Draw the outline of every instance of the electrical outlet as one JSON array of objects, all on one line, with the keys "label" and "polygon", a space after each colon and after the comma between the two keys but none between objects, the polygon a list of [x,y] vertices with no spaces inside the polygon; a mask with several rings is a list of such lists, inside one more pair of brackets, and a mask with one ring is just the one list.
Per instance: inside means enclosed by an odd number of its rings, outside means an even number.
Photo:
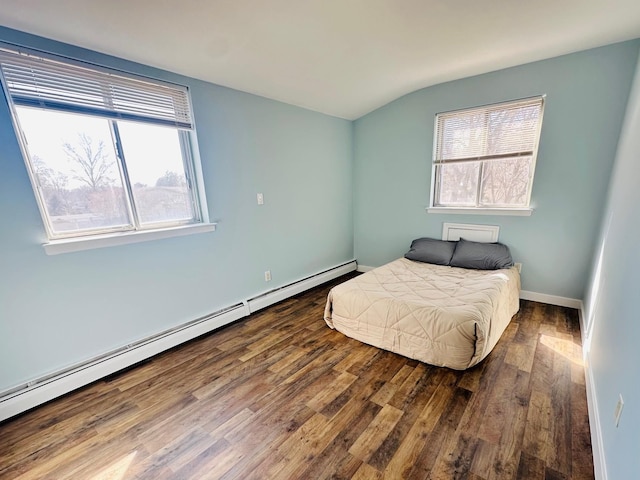
[{"label": "electrical outlet", "polygon": [[271,274],[270,270],[266,270],[264,274],[265,281],[267,282],[271,281]]},{"label": "electrical outlet", "polygon": [[615,424],[616,427],[618,427],[620,419],[624,404],[623,398],[621,394],[619,394],[619,398],[614,412]]},{"label": "electrical outlet", "polygon": [[263,205],[264,203],[264,197],[262,193],[257,193],[257,204],[259,205]]},{"label": "electrical outlet", "polygon": [[514,264],[517,269],[520,274],[522,270],[522,263],[516,263]]}]

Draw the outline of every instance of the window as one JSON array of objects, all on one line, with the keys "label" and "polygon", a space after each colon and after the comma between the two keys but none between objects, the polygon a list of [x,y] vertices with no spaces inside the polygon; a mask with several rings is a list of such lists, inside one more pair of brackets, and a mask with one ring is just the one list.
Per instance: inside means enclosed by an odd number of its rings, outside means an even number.
[{"label": "window", "polygon": [[516,101],[438,114],[435,123],[435,144],[433,164],[432,207],[456,209],[528,210],[543,113],[543,96]]},{"label": "window", "polygon": [[195,133],[187,88],[37,53],[0,45],[0,68],[3,83],[49,240],[88,238],[118,232],[122,234],[161,230],[204,223],[206,214],[201,207],[192,148],[192,137]]}]

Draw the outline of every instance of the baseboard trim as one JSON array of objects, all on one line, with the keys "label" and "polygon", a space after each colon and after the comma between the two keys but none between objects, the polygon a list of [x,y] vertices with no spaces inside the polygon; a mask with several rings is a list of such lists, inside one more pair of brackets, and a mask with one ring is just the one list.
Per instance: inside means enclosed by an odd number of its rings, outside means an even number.
[{"label": "baseboard trim", "polygon": [[590,339],[588,336],[584,306],[582,301],[578,310],[583,352],[583,356],[587,401],[587,407],[589,419],[593,458],[595,478],[597,480],[608,480],[606,465],[602,431],[599,413],[595,382],[591,368],[589,352],[590,348]]},{"label": "baseboard trim", "polygon": [[520,293],[520,298],[524,300],[528,300],[559,306],[580,309],[582,305],[582,301],[580,299],[576,299],[565,297],[541,293],[522,290]]},{"label": "baseboard trim", "polygon": [[603,439],[597,397],[593,375],[593,371],[590,366],[589,357],[588,352],[585,359],[585,372],[587,403],[587,407],[589,418],[593,457],[595,478],[597,480],[608,480],[604,450]]},{"label": "baseboard trim", "polygon": [[123,369],[129,367],[169,349],[245,317],[255,311],[338,277],[356,269],[356,261],[352,260],[291,283],[205,317],[191,321],[172,329],[104,354],[98,357],[36,379],[0,394],[0,421],[10,418]]},{"label": "baseboard trim", "polygon": [[358,264],[356,271],[364,273],[372,270],[377,267],[375,267],[367,266]]}]

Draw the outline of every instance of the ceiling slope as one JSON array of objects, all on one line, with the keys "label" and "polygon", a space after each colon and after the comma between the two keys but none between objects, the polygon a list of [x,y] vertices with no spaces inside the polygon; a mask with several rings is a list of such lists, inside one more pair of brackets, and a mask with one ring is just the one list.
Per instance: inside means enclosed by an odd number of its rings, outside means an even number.
[{"label": "ceiling slope", "polygon": [[0,25],[32,33],[343,118],[355,119],[405,94],[430,85],[629,39],[640,37],[640,1],[636,0],[377,0],[217,0],[122,0],[100,1],[74,0],[2,0],[0,4]]}]

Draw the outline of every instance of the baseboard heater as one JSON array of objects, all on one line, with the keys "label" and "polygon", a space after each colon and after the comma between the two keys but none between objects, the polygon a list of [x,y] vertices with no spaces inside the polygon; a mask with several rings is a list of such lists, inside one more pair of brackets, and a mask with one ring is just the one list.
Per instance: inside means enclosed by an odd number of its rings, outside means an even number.
[{"label": "baseboard heater", "polygon": [[0,393],[0,421],[5,420],[81,387],[138,363],[162,352],[247,316],[251,313],[345,274],[356,269],[356,262],[353,260],[256,296],[242,302],[217,311],[213,313],[143,339],[58,371],[46,375],[4,391]]},{"label": "baseboard heater", "polygon": [[253,313],[261,309],[290,297],[303,292],[311,288],[350,272],[356,270],[357,266],[355,260],[337,266],[330,269],[305,278],[276,289],[270,290],[247,300],[250,313]]}]

